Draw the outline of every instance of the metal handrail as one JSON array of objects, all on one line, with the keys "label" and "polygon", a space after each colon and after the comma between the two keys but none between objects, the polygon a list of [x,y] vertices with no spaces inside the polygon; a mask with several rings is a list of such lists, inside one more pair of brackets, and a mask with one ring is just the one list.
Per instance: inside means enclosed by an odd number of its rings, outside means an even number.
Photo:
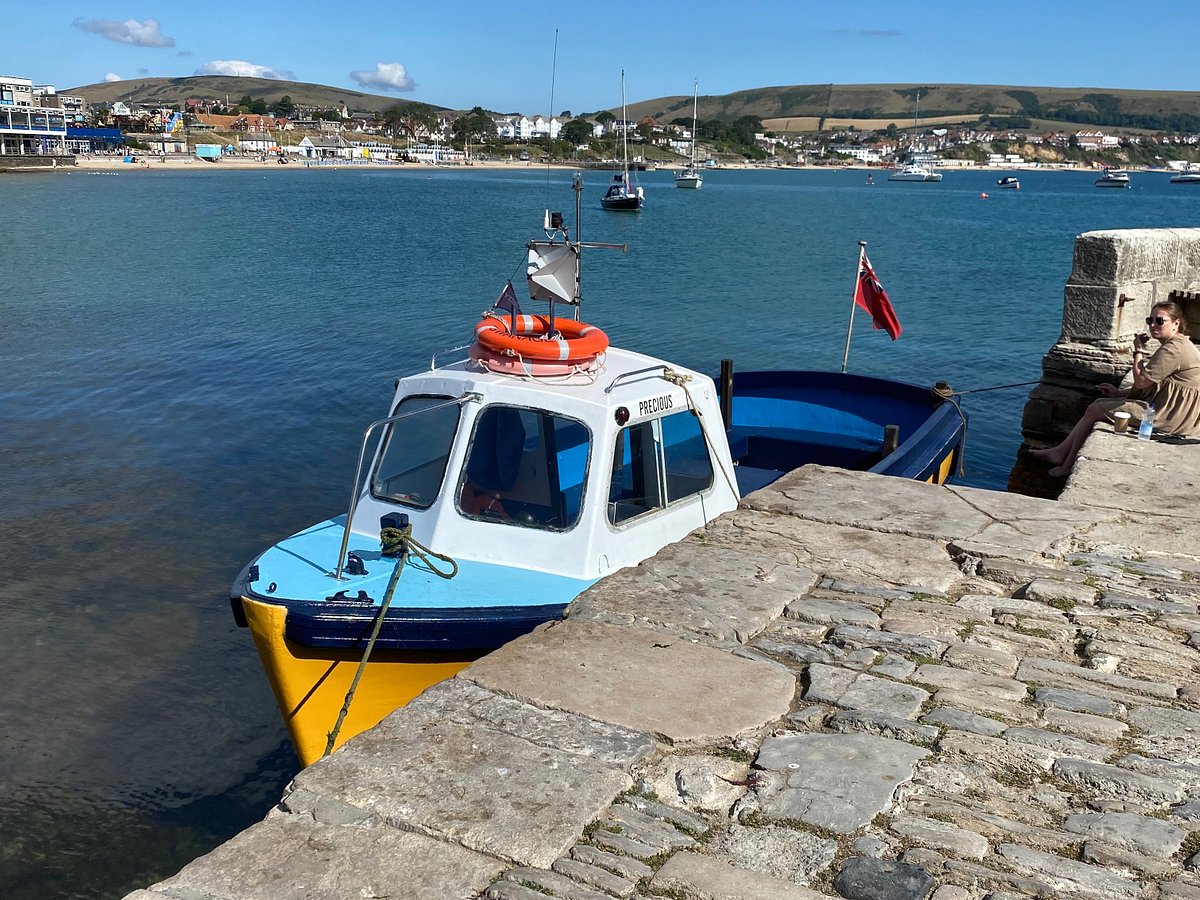
[{"label": "metal handrail", "polygon": [[619,374],[613,380],[604,390],[605,395],[611,393],[622,380],[636,376],[652,372],[664,372],[670,367],[665,364],[661,364]]},{"label": "metal handrail", "polygon": [[482,396],[475,392],[467,392],[460,396],[422,409],[398,414],[372,422],[364,431],[360,444],[358,459],[344,531],[335,570],[328,574],[336,580],[343,580],[342,573],[354,514],[356,510],[360,489],[365,451],[372,432],[380,426],[392,424],[398,421],[420,414],[473,400],[480,400]]}]

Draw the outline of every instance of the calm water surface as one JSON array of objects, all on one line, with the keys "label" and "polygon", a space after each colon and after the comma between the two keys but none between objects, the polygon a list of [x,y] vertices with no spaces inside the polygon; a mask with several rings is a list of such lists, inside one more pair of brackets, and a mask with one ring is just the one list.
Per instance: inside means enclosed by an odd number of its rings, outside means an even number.
[{"label": "calm water surface", "polygon": [[[265,814],[297,767],[248,634],[234,629],[225,596],[241,564],[272,541],[344,506],[360,429],[384,412],[394,378],[422,367],[432,350],[467,342],[476,317],[523,266],[523,242],[535,235],[546,205],[574,215],[569,173],[543,171],[197,171],[0,177],[6,237],[0,251],[0,589],[0,883],[8,900],[114,897],[167,875]],[[857,317],[850,370],[967,390],[1037,380],[1041,357],[1057,337],[1074,236],[1102,228],[1200,226],[1200,187],[1168,184],[1167,175],[1135,174],[1133,191],[1097,191],[1086,173],[1021,173],[1021,192],[993,191],[998,173],[949,173],[941,184],[866,184],[862,171],[716,172],[699,192],[675,190],[668,173],[644,174],[648,205],[640,216],[598,210],[606,173],[587,173],[582,238],[629,243],[629,254],[597,250],[584,256],[585,318],[603,326],[615,342],[709,371],[731,356],[739,367],[839,367],[859,239],[863,239],[905,331],[896,343]],[[1002,489],[1017,446],[1026,387],[972,395],[966,483]]]}]

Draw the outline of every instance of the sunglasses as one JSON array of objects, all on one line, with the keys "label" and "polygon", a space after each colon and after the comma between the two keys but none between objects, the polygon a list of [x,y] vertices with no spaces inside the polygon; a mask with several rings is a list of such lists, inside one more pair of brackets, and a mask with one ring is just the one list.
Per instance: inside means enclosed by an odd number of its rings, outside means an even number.
[{"label": "sunglasses", "polygon": [[1156,325],[1161,326],[1172,320],[1165,317],[1159,316],[1154,317],[1147,317],[1144,322],[1148,325]]}]

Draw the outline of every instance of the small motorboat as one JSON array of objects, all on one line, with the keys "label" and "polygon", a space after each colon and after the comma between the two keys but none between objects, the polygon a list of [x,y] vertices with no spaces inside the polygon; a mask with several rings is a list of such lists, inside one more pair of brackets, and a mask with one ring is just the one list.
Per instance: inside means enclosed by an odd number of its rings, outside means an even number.
[{"label": "small motorboat", "polygon": [[1014,176],[1006,176],[997,180],[996,185],[998,189],[1020,190],[1020,183],[1018,178]]},{"label": "small motorboat", "polygon": [[909,163],[890,171],[887,181],[916,182],[940,182],[943,176],[925,165],[917,163]]},{"label": "small motorboat", "polygon": [[[383,417],[366,427],[360,442],[347,509],[279,541],[246,564],[230,590],[234,620],[250,630],[299,758],[306,766],[486,653],[562,614],[571,601],[602,577],[643,560],[738,505],[739,498],[810,462],[940,483],[950,478],[961,454],[967,420],[945,391],[883,379],[826,372],[733,372],[732,363],[722,363],[719,387],[710,376],[642,353],[610,346],[602,329],[578,320],[580,249],[620,246],[572,240],[559,213],[547,213],[543,234],[523,248],[530,300],[549,302],[548,315],[522,315],[511,281],[476,325],[471,346],[433,355],[429,369],[400,379]],[[577,235],[582,177],[574,179]]]},{"label": "small motorboat", "polygon": [[1125,170],[1116,168],[1105,169],[1102,175],[1095,180],[1094,185],[1098,187],[1109,188],[1131,188],[1130,176]]},{"label": "small motorboat", "polygon": [[1169,180],[1170,183],[1195,184],[1200,184],[1200,170],[1189,170],[1172,175]]}]

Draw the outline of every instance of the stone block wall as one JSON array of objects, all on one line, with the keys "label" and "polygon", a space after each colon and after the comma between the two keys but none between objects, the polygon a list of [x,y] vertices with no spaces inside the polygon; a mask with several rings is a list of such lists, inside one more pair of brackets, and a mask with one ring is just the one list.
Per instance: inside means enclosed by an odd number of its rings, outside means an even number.
[{"label": "stone block wall", "polygon": [[1022,416],[1023,442],[1009,480],[1009,490],[1036,496],[1056,497],[1063,485],[1061,480],[1048,478],[1045,466],[1027,456],[1027,447],[1053,445],[1064,437],[1096,394],[1096,386],[1104,381],[1119,384],[1129,376],[1133,335],[1146,330],[1144,320],[1155,303],[1173,298],[1183,306],[1193,339],[1200,337],[1200,228],[1091,231],[1075,238],[1072,270],[1064,289],[1061,337],[1044,357],[1042,381],[1031,392]]}]

